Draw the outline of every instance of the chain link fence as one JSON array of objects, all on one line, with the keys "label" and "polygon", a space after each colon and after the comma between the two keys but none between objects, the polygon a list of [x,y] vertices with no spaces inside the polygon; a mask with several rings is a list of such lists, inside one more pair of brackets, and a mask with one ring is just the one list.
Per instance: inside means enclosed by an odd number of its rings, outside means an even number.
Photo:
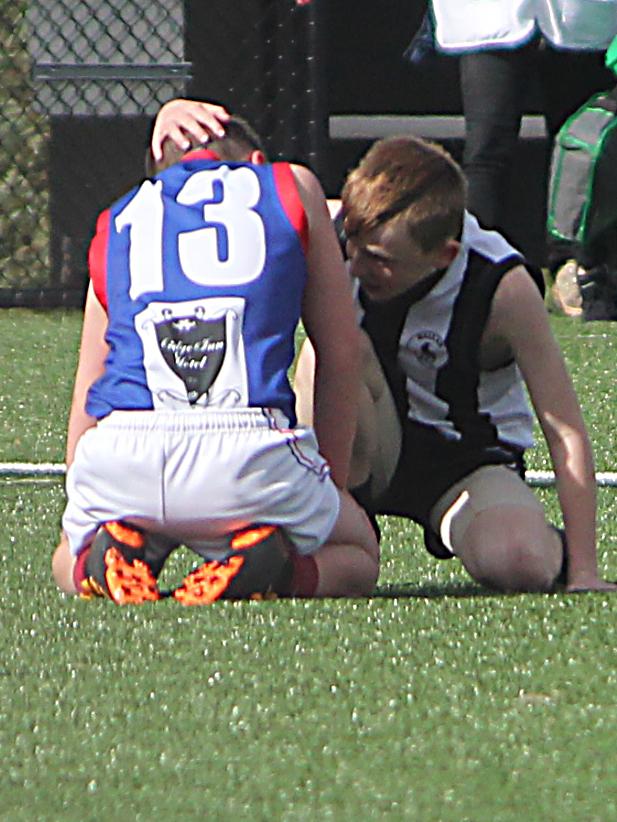
[{"label": "chain link fence", "polygon": [[309,163],[319,172],[326,139],[326,114],[320,110],[319,41],[319,0],[300,8],[290,0],[116,0],[0,0],[0,36],[4,45],[0,58],[0,306],[81,305],[87,280],[87,250],[98,213],[140,179],[152,119],[161,105],[175,96],[217,100],[251,121],[263,137],[272,159],[285,158]]}]

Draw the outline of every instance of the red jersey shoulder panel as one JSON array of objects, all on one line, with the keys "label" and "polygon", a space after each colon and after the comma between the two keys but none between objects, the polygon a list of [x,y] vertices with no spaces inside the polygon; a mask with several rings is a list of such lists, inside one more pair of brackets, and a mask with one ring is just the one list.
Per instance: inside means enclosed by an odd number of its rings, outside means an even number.
[{"label": "red jersey shoulder panel", "polygon": [[272,163],[273,172],[276,188],[287,216],[298,234],[305,254],[308,248],[308,220],[291,167],[288,163]]},{"label": "red jersey shoulder panel", "polygon": [[90,277],[96,297],[107,312],[107,254],[110,220],[110,209],[107,209],[98,216],[95,235],[91,242],[88,254],[88,260]]}]

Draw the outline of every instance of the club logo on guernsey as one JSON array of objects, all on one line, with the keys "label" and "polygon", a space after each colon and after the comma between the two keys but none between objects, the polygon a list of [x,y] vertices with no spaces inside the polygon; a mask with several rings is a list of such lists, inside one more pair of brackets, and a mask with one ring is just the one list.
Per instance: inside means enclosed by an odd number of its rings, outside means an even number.
[{"label": "club logo on guernsey", "polygon": [[407,350],[423,367],[434,369],[438,369],[442,367],[447,360],[448,355],[444,340],[436,332],[429,330],[423,330],[412,335],[405,344]]},{"label": "club logo on guernsey", "polygon": [[173,317],[169,310],[163,312],[163,318],[154,324],[160,351],[166,363],[183,382],[186,388],[188,401],[192,405],[210,389],[220,371],[226,350],[225,317],[205,320],[202,311],[199,307],[193,316]]}]

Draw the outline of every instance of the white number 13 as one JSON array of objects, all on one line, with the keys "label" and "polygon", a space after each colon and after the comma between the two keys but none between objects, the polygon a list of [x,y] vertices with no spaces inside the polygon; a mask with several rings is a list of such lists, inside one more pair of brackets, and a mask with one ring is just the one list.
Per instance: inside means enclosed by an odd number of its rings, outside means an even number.
[{"label": "white number 13", "polygon": [[[252,281],[262,272],[266,254],[265,232],[262,220],[254,208],[259,200],[260,188],[257,176],[249,167],[232,169],[222,166],[217,169],[199,171],[191,176],[176,196],[178,204],[190,206],[204,200],[203,217],[205,225],[201,228],[178,232],[178,256],[181,268],[186,277],[198,284],[209,286],[233,286]],[[130,269],[130,297],[135,300],[141,293],[162,291],[164,287],[163,254],[162,242],[164,217],[164,203],[162,195],[162,182],[146,180],[128,204],[115,218],[115,227],[119,231],[128,226],[130,233],[129,265]],[[216,197],[218,191],[222,192],[222,196]]]}]

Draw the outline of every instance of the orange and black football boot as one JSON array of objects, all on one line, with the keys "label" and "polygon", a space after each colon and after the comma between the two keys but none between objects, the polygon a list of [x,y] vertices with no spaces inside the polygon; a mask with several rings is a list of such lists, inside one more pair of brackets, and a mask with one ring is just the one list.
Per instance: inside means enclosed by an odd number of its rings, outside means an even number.
[{"label": "orange and black football boot", "polygon": [[110,521],[101,525],[90,547],[85,566],[85,577],[82,582],[80,594],[82,598],[106,597],[119,605],[144,603],[161,599],[156,577],[161,566],[153,572],[153,568],[146,560],[146,548],[147,536],[140,528],[118,521]]},{"label": "orange and black football boot", "polygon": [[261,599],[274,598],[287,590],[292,571],[292,566],[287,541],[279,529],[271,525],[255,525],[235,532],[228,536],[229,553],[220,561],[207,561],[192,571],[171,595],[183,605],[205,605],[220,599]]}]

